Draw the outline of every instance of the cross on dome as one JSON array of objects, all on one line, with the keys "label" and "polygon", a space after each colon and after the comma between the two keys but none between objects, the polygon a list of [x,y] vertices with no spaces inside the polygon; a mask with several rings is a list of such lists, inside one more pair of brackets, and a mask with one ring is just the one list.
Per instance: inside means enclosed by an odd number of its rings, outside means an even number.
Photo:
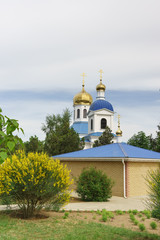
[{"label": "cross on dome", "polygon": [[102,73],[104,73],[102,69],[99,70],[100,75],[100,79],[102,82]]},{"label": "cross on dome", "polygon": [[84,72],[80,75],[83,77],[83,81],[82,85],[84,88],[84,79],[86,76],[86,74]]}]

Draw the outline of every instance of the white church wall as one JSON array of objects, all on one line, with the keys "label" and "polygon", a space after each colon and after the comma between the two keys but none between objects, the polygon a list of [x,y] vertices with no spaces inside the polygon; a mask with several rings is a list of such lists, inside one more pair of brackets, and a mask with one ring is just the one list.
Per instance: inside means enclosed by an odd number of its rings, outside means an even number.
[{"label": "white church wall", "polygon": [[[74,107],[74,112],[75,110],[74,117],[74,122],[76,122],[83,121],[81,122],[86,121],[88,121],[88,117],[87,115],[85,119],[83,116],[83,110],[86,109],[88,115],[89,107],[91,106],[85,105],[77,105],[75,106]],[[80,112],[80,116],[78,117],[77,118],[77,114],[78,108]]]}]

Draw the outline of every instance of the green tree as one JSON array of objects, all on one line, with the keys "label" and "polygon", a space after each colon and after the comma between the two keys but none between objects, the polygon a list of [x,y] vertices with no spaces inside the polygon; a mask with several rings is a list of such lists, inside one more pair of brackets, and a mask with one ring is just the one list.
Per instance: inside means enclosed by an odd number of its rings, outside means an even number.
[{"label": "green tree", "polygon": [[70,111],[67,109],[64,111],[62,115],[58,114],[59,115],[48,115],[46,118],[46,124],[43,124],[42,129],[46,134],[44,149],[48,154],[50,156],[79,150],[83,149],[84,145],[84,139],[80,140],[78,133],[76,133],[74,129],[70,127],[70,121],[71,115]]},{"label": "green tree", "polygon": [[158,131],[156,131],[157,135],[155,139],[156,144],[155,151],[160,152],[160,124],[156,127],[158,127]]},{"label": "green tree", "polygon": [[7,157],[12,155],[18,145],[23,146],[23,141],[17,136],[13,135],[15,132],[16,131],[24,133],[22,128],[19,127],[19,125],[18,120],[8,118],[7,116],[3,116],[1,107],[0,109],[0,163],[2,163]]},{"label": "green tree", "polygon": [[35,136],[31,136],[29,139],[29,141],[25,142],[24,141],[25,151],[26,153],[31,152],[35,152],[33,153],[37,152],[39,153],[44,152],[44,141],[40,141],[36,135]]},{"label": "green tree", "polygon": [[127,143],[133,146],[134,146],[146,149],[150,149],[151,145],[150,144],[151,141],[149,136],[145,136],[147,135],[142,131],[141,131],[139,132],[137,133],[139,134],[134,134],[128,141]]},{"label": "green tree", "polygon": [[110,128],[107,126],[105,130],[99,138],[99,139],[94,142],[93,147],[96,147],[109,144],[113,143],[113,141],[112,141],[114,137]]}]

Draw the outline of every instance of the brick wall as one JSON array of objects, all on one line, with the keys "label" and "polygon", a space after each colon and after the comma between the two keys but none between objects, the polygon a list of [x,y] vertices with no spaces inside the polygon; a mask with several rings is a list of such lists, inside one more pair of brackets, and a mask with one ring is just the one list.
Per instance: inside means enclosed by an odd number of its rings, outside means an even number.
[{"label": "brick wall", "polygon": [[128,162],[128,167],[127,165],[128,171],[128,175],[127,192],[129,197],[132,196],[143,196],[147,195],[147,191],[148,187],[146,183],[145,177],[146,177],[148,170],[154,170],[159,168],[160,167],[160,163],[154,162]]},{"label": "brick wall", "polygon": [[[83,168],[86,168],[92,166],[96,167],[96,168],[101,170],[107,174],[107,176],[112,178],[112,181],[113,179],[115,183],[112,189],[112,195],[117,196],[123,196],[123,166],[122,162],[100,161],[95,161],[97,162],[91,161],[64,161],[64,163],[61,159],[61,163],[62,163],[66,164],[69,170],[71,170],[71,175],[73,178],[79,176]],[[74,189],[76,188],[75,183],[72,187],[72,189]]]}]

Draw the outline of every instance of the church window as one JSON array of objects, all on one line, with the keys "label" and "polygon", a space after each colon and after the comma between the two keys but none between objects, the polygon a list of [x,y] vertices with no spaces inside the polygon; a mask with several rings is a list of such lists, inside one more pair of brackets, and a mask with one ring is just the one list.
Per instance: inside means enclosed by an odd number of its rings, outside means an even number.
[{"label": "church window", "polygon": [[83,111],[83,118],[87,118],[87,110],[85,108]]},{"label": "church window", "polygon": [[80,118],[80,109],[77,109],[77,118]]},{"label": "church window", "polygon": [[91,119],[91,130],[93,130],[93,119]]},{"label": "church window", "polygon": [[107,125],[107,123],[106,119],[102,118],[101,121],[101,129],[105,129]]}]

